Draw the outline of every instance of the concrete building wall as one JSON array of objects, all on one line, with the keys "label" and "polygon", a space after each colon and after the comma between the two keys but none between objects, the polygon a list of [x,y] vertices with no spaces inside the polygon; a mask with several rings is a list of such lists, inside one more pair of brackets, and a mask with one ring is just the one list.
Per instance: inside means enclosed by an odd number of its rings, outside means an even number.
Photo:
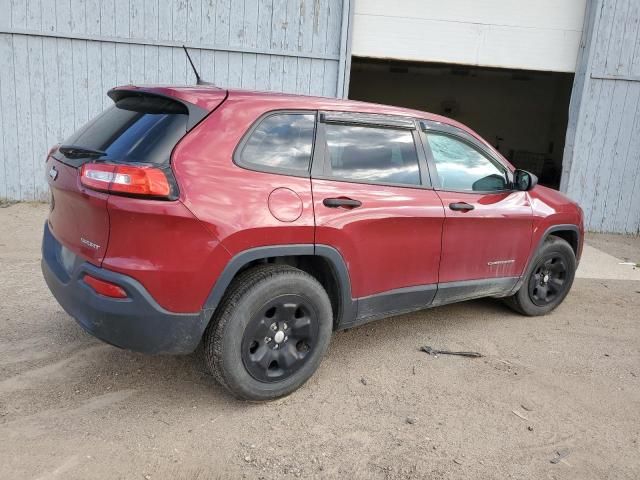
[{"label": "concrete building wall", "polygon": [[0,0],[0,197],[16,200],[43,200],[47,194],[43,168],[44,157],[48,147],[62,140],[110,104],[105,92],[116,85],[157,83],[194,84],[195,78],[180,47],[184,44],[189,48],[202,77],[220,86],[330,96],[344,96],[348,66],[347,41],[350,0]]},{"label": "concrete building wall", "polygon": [[585,212],[587,228],[594,231],[626,233],[640,233],[640,0],[593,0],[589,6],[571,101],[569,123],[563,165],[561,189],[581,204]]},{"label": "concrete building wall", "polygon": [[358,0],[355,5],[353,44],[353,54],[357,56],[523,69],[566,72],[574,72],[587,0],[446,0],[405,0],[393,2],[386,0]]}]

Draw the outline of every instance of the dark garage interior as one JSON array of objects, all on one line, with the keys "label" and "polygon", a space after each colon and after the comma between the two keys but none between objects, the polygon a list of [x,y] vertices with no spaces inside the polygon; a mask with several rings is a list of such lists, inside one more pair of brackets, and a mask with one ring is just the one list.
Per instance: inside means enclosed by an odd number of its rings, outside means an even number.
[{"label": "dark garage interior", "polygon": [[555,188],[559,186],[573,74],[453,65],[380,60],[353,57],[348,98],[422,110],[450,117],[471,127],[495,147],[517,167],[530,171],[539,176],[540,183]]}]

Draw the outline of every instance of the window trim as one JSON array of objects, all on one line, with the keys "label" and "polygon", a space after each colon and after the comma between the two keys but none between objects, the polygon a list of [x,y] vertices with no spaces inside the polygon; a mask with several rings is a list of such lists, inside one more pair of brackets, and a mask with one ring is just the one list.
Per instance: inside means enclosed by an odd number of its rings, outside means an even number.
[{"label": "window trim", "polygon": [[[419,120],[420,128],[420,136],[426,153],[428,166],[434,190],[441,191],[471,194],[493,194],[508,193],[516,191],[514,187],[513,171],[498,158],[492,154],[475,138],[463,130],[448,124],[434,121],[423,120]],[[427,133],[434,133],[451,137],[467,145],[475,150],[492,163],[504,169],[506,173],[510,188],[499,190],[490,190],[484,191],[443,188],[440,184],[440,178],[439,178],[432,150],[427,137]]]},{"label": "window trim", "polygon": [[[260,115],[245,132],[233,151],[232,160],[235,165],[246,170],[258,172],[297,177],[304,178],[310,178],[314,155],[317,134],[318,132],[318,114],[317,110],[298,109],[282,109],[278,110],[270,110]],[[277,115],[314,115],[314,124],[311,153],[307,170],[301,170],[278,167],[262,166],[255,164],[242,161],[242,154],[247,143],[256,129],[268,118]]]},{"label": "window trim", "polygon": [[416,130],[416,125],[414,119],[410,117],[403,117],[380,114],[374,114],[330,111],[320,112],[320,122],[325,123],[341,124],[367,126],[373,127],[384,128],[388,127],[397,129]]},{"label": "window trim", "polygon": [[[358,184],[417,189],[432,189],[425,151],[414,119],[410,117],[402,117],[403,127],[393,122],[397,117],[375,114],[381,121],[375,123],[358,120],[374,114],[360,114],[351,112],[319,112],[319,120],[317,124],[316,139],[312,164],[311,175],[312,179]],[[382,128],[394,130],[408,131],[412,134],[418,162],[420,183],[416,184],[395,183],[352,179],[332,175],[328,167],[328,156],[326,150],[326,124],[352,125],[368,128]],[[345,116],[341,116],[341,121],[326,121],[328,113],[335,115],[345,113]],[[411,122],[415,126],[409,129],[407,121]]]}]

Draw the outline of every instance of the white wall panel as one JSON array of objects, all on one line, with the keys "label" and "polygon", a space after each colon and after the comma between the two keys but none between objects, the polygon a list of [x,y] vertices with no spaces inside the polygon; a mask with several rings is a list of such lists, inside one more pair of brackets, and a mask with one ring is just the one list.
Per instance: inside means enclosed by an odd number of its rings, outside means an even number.
[{"label": "white wall panel", "polygon": [[385,0],[357,0],[355,10],[352,54],[359,56],[499,67],[572,72],[575,68],[583,22],[586,0],[542,0],[534,2],[523,0],[449,0],[445,2],[434,0],[407,0],[391,3]]},{"label": "white wall panel", "polygon": [[342,37],[343,8],[350,9],[348,0],[31,0],[0,0],[0,143],[0,199],[41,200],[48,198],[43,168],[44,158],[49,146],[61,141],[112,103],[105,93],[116,85],[155,83],[194,84],[195,79],[181,47],[183,43],[187,45],[202,76],[222,87],[255,89],[330,96],[341,96],[338,64],[346,62],[341,43],[347,40]]}]

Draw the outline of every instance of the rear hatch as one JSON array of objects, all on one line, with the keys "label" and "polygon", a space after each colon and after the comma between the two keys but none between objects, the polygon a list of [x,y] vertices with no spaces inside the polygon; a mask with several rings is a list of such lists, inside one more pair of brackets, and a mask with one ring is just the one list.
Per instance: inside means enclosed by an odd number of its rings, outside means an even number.
[{"label": "rear hatch", "polygon": [[[51,232],[66,249],[98,266],[102,265],[110,234],[110,225],[107,204],[111,192],[109,188],[95,189],[82,183],[80,176],[84,166],[100,169],[115,165],[151,167],[162,170],[171,184],[171,194],[159,200],[167,201],[177,198],[177,186],[170,169],[171,151],[184,135],[225,99],[226,91],[213,89],[206,92],[208,103],[197,106],[180,98],[183,93],[180,89],[163,88],[155,89],[126,87],[110,91],[109,96],[115,101],[113,105],[49,152],[46,169],[51,195],[51,209],[48,221]],[[196,98],[197,91],[187,90],[192,97]]]}]

